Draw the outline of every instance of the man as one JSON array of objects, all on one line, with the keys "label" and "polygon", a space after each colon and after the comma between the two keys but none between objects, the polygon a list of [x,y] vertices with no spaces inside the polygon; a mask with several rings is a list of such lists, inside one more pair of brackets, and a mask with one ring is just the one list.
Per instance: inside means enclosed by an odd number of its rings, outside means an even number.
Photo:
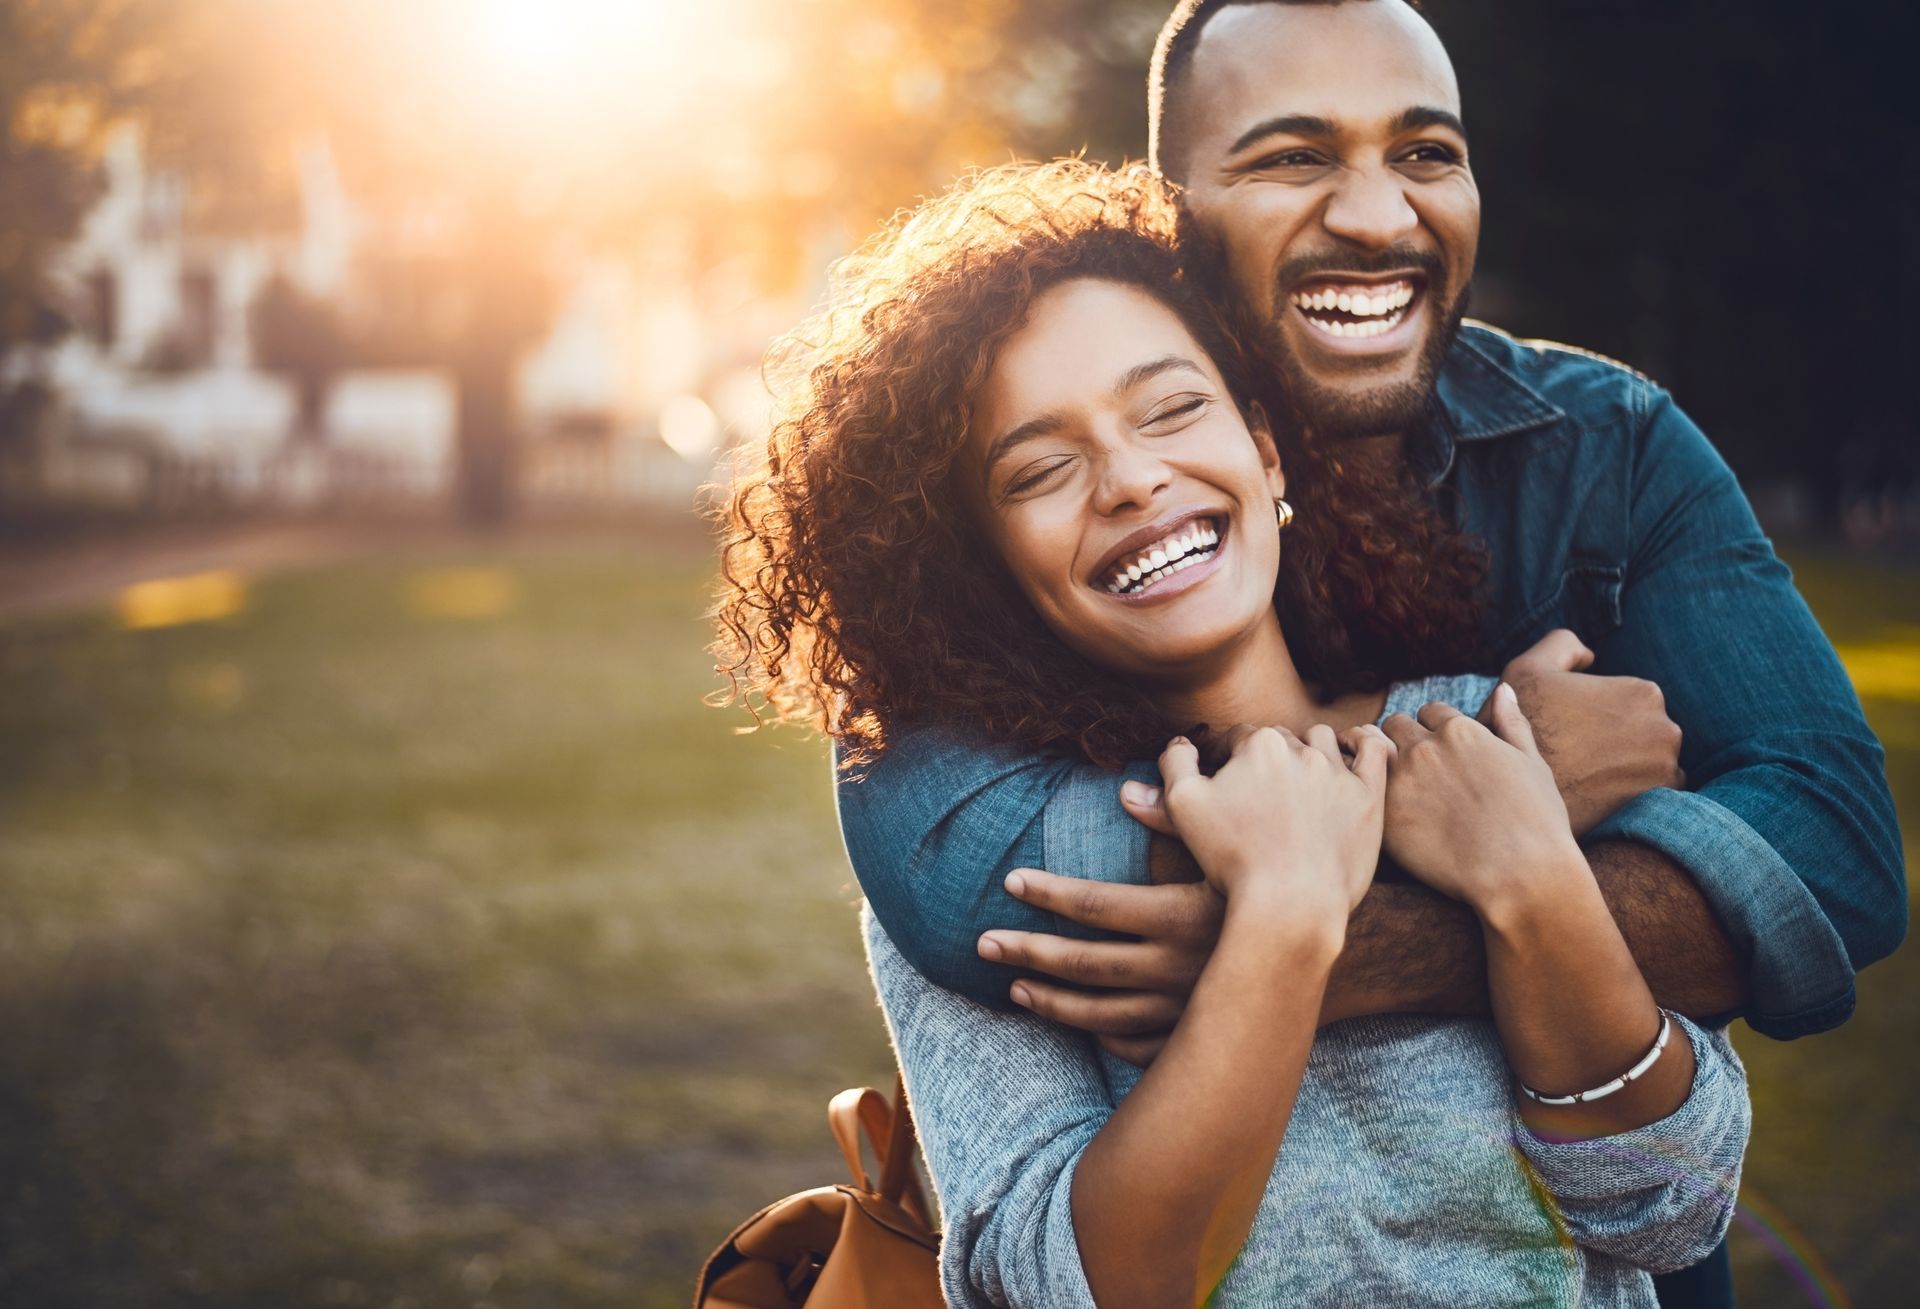
[{"label": "man", "polygon": [[[1396,463],[1423,493],[1446,499],[1489,551],[1485,641],[1553,746],[1555,770],[1610,906],[1660,1002],[1697,1017],[1743,1014],[1755,1029],[1784,1040],[1836,1026],[1852,1011],[1854,971],[1892,951],[1906,925],[1904,862],[1881,755],[1847,680],[1721,459],[1663,391],[1611,362],[1461,323],[1478,240],[1479,208],[1453,70],[1439,39],[1403,0],[1186,0],[1166,22],[1149,88],[1153,165],[1180,186],[1196,242],[1245,316],[1265,333],[1301,422],[1351,464]],[[1115,777],[1059,758],[1016,758],[935,732],[908,733],[863,780],[839,787],[847,847],[873,910],[905,956],[935,981],[997,1007],[1012,1002],[1097,1034],[1115,1051],[1143,1061],[1175,1019],[1212,943],[1219,907],[1203,884],[1143,885],[1168,857],[1148,766],[1129,769],[1125,808]],[[1484,1013],[1484,959],[1470,913],[1415,884],[1379,882],[1356,912],[1324,1019],[1381,1012]],[[1723,1250],[1662,1289],[1663,1304],[1732,1303]],[[1679,790],[1657,688],[1686,735],[1678,756],[1692,790]]]}]

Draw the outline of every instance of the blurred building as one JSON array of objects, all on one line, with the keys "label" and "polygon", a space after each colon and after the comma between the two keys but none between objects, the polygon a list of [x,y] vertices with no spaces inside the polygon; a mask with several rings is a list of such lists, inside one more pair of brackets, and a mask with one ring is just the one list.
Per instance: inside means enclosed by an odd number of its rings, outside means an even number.
[{"label": "blurred building", "polygon": [[[208,225],[182,176],[150,166],[138,130],[125,128],[113,138],[103,158],[104,192],[54,267],[76,328],[54,344],[10,357],[11,383],[29,380],[46,394],[29,440],[10,443],[9,495],[130,510],[210,503],[269,506],[425,507],[442,502],[458,482],[462,418],[456,321],[462,310],[459,266],[446,259],[446,219],[428,208],[357,203],[325,141],[300,149],[282,214]],[[688,505],[728,441],[764,420],[756,364],[767,337],[796,319],[802,305],[788,298],[769,304],[736,269],[696,269],[672,231],[653,234],[624,257],[564,245],[524,250],[529,276],[545,286],[538,323],[521,344],[508,390],[515,480],[522,502],[563,510],[646,500]]]}]

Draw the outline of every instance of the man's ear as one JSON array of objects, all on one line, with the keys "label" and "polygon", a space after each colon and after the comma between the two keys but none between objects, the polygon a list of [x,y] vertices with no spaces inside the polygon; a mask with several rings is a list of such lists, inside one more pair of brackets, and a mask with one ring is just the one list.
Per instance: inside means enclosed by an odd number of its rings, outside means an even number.
[{"label": "man's ear", "polygon": [[1270,495],[1276,498],[1284,497],[1286,486],[1286,479],[1269,421],[1263,408],[1257,402],[1250,404],[1247,416],[1248,426],[1255,443],[1268,479]]}]

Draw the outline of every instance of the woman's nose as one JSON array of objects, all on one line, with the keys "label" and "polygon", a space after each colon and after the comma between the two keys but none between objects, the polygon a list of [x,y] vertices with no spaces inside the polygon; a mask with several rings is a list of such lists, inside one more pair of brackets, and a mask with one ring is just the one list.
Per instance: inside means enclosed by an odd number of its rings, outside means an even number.
[{"label": "woman's nose", "polygon": [[1170,483],[1171,473],[1165,461],[1135,439],[1112,446],[1102,458],[1101,474],[1096,487],[1097,509],[1104,514],[1148,504]]}]

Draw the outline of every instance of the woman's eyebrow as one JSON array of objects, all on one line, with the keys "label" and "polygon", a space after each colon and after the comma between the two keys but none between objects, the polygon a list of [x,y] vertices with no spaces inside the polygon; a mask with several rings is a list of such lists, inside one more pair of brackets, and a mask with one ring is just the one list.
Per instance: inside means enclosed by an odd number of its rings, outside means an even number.
[{"label": "woman's eyebrow", "polygon": [[[983,471],[990,470],[998,460],[1022,443],[1053,433],[1065,425],[1068,417],[1059,410],[1050,410],[1024,422],[994,440],[988,449],[982,463]],[[1146,381],[1170,370],[1184,369],[1204,378],[1205,374],[1198,364],[1183,356],[1171,354],[1135,365],[1124,372],[1110,390],[1117,397]]]}]

